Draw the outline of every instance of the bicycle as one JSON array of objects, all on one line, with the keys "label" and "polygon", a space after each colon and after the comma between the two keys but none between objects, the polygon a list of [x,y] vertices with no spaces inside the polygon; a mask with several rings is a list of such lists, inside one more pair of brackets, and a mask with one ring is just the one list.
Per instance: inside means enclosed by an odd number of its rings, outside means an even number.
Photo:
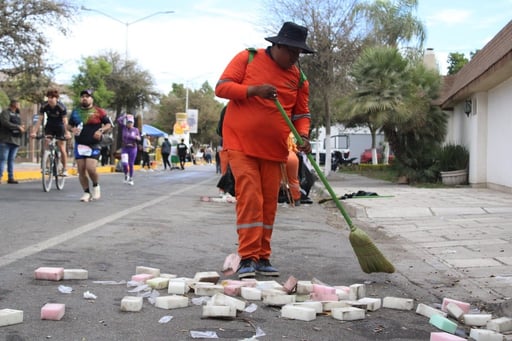
[{"label": "bicycle", "polygon": [[63,190],[65,182],[65,177],[63,174],[63,166],[60,160],[60,152],[56,143],[57,139],[53,136],[46,136],[42,135],[37,137],[39,139],[45,138],[48,141],[46,149],[43,141],[42,148],[41,169],[43,190],[46,192],[50,192],[53,179],[55,177],[55,185],[58,190]]}]

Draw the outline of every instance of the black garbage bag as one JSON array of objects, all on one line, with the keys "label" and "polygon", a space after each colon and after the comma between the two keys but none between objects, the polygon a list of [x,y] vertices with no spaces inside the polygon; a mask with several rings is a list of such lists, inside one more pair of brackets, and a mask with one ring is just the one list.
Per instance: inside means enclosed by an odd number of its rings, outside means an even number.
[{"label": "black garbage bag", "polygon": [[235,196],[235,180],[230,167],[228,163],[228,165],[226,171],[221,177],[218,182],[217,187],[226,193],[228,193],[233,196]]}]

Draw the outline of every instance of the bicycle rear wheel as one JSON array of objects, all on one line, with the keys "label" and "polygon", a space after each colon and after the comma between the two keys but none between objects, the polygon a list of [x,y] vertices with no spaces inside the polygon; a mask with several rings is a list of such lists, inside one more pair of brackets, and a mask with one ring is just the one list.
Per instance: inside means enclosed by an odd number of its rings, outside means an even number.
[{"label": "bicycle rear wheel", "polygon": [[63,174],[63,166],[61,162],[60,161],[58,154],[57,155],[54,160],[55,176],[56,186],[58,190],[62,190],[64,187],[65,181],[65,177],[61,174]]},{"label": "bicycle rear wheel", "polygon": [[52,159],[49,152],[44,152],[42,160],[42,165],[41,169],[42,173],[42,180],[43,190],[48,193],[51,189],[52,181],[53,177],[52,160]]}]

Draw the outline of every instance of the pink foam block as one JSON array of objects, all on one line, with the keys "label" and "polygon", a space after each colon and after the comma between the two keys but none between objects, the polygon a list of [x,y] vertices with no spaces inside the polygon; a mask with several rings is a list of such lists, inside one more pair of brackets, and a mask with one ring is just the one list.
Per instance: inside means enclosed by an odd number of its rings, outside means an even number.
[{"label": "pink foam block", "polygon": [[455,335],[443,332],[432,332],[430,335],[430,341],[458,341],[467,340],[464,338],[462,338]]},{"label": "pink foam block", "polygon": [[224,293],[225,295],[234,296],[240,296],[241,294],[241,285],[228,285],[224,286]]},{"label": "pink foam block", "polygon": [[64,268],[56,267],[39,267],[39,268],[35,270],[34,274],[36,280],[42,280],[59,281],[63,279],[64,273]]},{"label": "pink foam block", "polygon": [[324,285],[317,284],[313,284],[313,288],[312,292],[318,294],[336,294],[336,289],[333,287],[328,286]]},{"label": "pink foam block", "polygon": [[154,276],[150,274],[135,274],[137,275],[133,275],[131,279],[133,281],[141,283],[146,283],[146,281],[153,278]]},{"label": "pink foam block", "polygon": [[225,259],[222,269],[222,273],[226,276],[229,276],[235,273],[238,269],[239,264],[241,259],[239,255],[232,253],[234,254],[229,254]]},{"label": "pink foam block", "polygon": [[317,293],[313,292],[312,294],[311,292],[311,300],[316,301],[339,301],[339,298],[337,294],[335,292],[334,294],[330,293]]},{"label": "pink foam block", "polygon": [[462,311],[466,314],[467,313],[469,313],[470,309],[470,305],[469,303],[463,302],[448,298],[443,298],[441,310],[444,312],[447,312],[447,306],[449,303],[453,303],[460,307]]},{"label": "pink foam block", "polygon": [[53,303],[46,303],[41,309],[41,319],[44,320],[61,320],[65,313],[65,304]]},{"label": "pink foam block", "polygon": [[297,286],[298,281],[294,276],[290,276],[287,281],[283,284],[283,286],[287,293],[291,293],[295,291]]}]

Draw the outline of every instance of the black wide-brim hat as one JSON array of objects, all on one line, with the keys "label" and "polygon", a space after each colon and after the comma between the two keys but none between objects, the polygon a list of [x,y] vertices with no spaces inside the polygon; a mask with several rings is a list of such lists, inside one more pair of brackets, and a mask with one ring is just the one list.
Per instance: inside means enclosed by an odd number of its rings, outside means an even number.
[{"label": "black wide-brim hat", "polygon": [[285,22],[279,32],[277,36],[264,38],[266,40],[275,44],[285,45],[287,46],[301,48],[303,53],[316,53],[313,49],[306,45],[306,41],[308,32],[306,27],[298,25],[292,22]]}]

